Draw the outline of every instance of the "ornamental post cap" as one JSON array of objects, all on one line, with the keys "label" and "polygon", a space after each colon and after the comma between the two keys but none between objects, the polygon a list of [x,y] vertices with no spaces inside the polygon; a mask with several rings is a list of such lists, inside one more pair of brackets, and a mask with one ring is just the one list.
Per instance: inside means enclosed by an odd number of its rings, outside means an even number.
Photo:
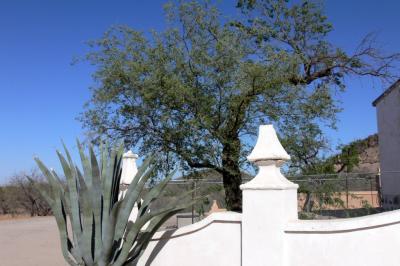
[{"label": "ornamental post cap", "polygon": [[123,158],[125,159],[126,158],[131,158],[138,159],[138,155],[133,153],[130,149],[129,151],[123,154]]},{"label": "ornamental post cap", "polygon": [[254,148],[250,154],[247,158],[250,162],[264,161],[275,160],[281,160],[285,161],[290,160],[290,157],[281,144],[278,138],[275,130],[273,125],[261,125],[259,128],[259,132],[257,141]]}]

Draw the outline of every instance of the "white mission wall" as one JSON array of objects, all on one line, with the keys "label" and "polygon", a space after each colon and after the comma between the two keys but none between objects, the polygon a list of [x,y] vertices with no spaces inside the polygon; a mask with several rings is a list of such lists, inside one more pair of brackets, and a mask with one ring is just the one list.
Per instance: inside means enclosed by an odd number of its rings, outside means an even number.
[{"label": "white mission wall", "polygon": [[255,178],[240,187],[243,191],[243,214],[231,212],[215,213],[199,222],[176,230],[157,232],[139,261],[140,266],[252,266],[323,266],[396,266],[400,265],[400,210],[393,211],[357,218],[325,220],[297,220],[297,185],[290,182],[280,172],[280,167],[284,161],[290,158],[281,145],[272,126],[261,126],[256,146],[248,159],[258,165],[259,171]]},{"label": "white mission wall", "polygon": [[297,221],[289,222],[286,227],[284,236],[287,247],[287,252],[285,256],[288,259],[286,265],[323,266],[351,265],[374,266],[396,266],[400,265],[400,211],[389,212],[356,218],[318,221]]},{"label": "white mission wall", "polygon": [[158,232],[153,238],[145,252],[140,259],[138,265],[143,266],[151,265],[154,266],[217,266],[241,266],[241,214],[232,212],[226,212],[224,213],[214,213],[205,219],[197,223],[174,230]]}]

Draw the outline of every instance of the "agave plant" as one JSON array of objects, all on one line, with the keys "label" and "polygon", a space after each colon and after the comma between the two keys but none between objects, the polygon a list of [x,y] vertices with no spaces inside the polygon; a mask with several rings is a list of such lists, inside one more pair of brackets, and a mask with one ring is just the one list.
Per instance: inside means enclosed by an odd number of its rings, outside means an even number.
[{"label": "agave plant", "polygon": [[[51,189],[46,191],[41,186],[36,187],[51,207],[58,226],[63,256],[70,265],[94,265],[98,266],[113,265],[135,265],[154,234],[165,221],[173,215],[195,203],[196,200],[181,204],[182,198],[177,200],[176,203],[156,210],[150,208],[151,203],[159,196],[174,173],[169,174],[163,181],[150,189],[146,189],[145,185],[155,169],[152,156],[144,161],[133,181],[128,187],[124,198],[119,199],[119,184],[122,170],[121,165],[123,150],[123,146],[115,147],[109,151],[108,147],[100,148],[100,160],[97,159],[92,147],[89,147],[89,152],[87,156],[78,140],[78,147],[82,164],[83,172],[74,164],[68,151],[63,143],[66,157],[57,151],[58,156],[62,166],[66,181],[62,181],[54,170],[49,170],[37,157],[35,160],[48,181]],[[136,202],[138,206],[138,214],[135,221],[128,220]]]}]

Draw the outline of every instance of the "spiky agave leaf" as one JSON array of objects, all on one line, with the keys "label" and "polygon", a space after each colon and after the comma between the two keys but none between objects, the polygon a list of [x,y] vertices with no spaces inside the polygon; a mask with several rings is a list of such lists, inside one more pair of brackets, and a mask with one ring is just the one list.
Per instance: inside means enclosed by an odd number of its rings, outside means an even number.
[{"label": "spiky agave leaf", "polygon": [[[48,202],[53,212],[59,231],[59,235],[61,244],[62,252],[64,258],[69,264],[74,266],[79,264],[76,264],[77,258],[73,258],[72,249],[73,247],[69,238],[68,233],[67,226],[67,222],[64,205],[62,201],[62,185],[53,175],[49,169],[37,158],[34,158],[40,169],[47,179],[49,183],[51,192],[49,196],[53,201]],[[42,194],[44,194],[42,189],[40,190]]]},{"label": "spiky agave leaf", "polygon": [[115,231],[114,240],[120,239],[124,234],[126,226],[128,222],[129,217],[135,204],[139,199],[139,197],[145,185],[148,180],[152,175],[155,168],[155,166],[150,163],[154,160],[151,156],[149,159],[145,160],[142,167],[139,168],[137,173],[132,182],[128,187],[126,194],[122,201],[121,206],[119,210]]},{"label": "spiky agave leaf", "polygon": [[[173,213],[179,212],[185,209],[193,204],[197,203],[199,199],[195,199],[188,203],[182,203],[177,205],[173,204],[173,206],[169,206],[153,211],[148,212],[142,216],[133,223],[131,225],[126,231],[124,238],[125,239],[123,244],[118,258],[113,265],[118,266],[124,265],[124,264],[129,258],[129,253],[134,245],[135,245],[134,241],[138,239],[137,237],[145,225],[158,217],[168,216],[168,214]],[[153,231],[148,231],[149,235],[148,238],[148,242],[156,231],[152,232]],[[137,249],[140,254],[143,250],[144,244]],[[160,224],[158,227],[162,225]]]},{"label": "spiky agave leaf", "polygon": [[[41,170],[46,177],[50,186],[50,191],[46,191],[42,186],[35,186],[51,207],[58,226],[63,256],[70,265],[104,266],[109,265],[127,265],[138,260],[154,234],[163,223],[171,216],[197,202],[197,200],[183,204],[181,199],[163,208],[156,210],[150,208],[152,202],[158,198],[174,174],[170,174],[161,182],[143,195],[145,186],[155,169],[153,156],[149,156],[142,164],[132,182],[128,187],[126,195],[123,199],[117,198],[120,192],[119,187],[122,168],[123,145],[115,146],[109,151],[108,145],[100,147],[100,162],[96,157],[93,148],[89,147],[89,154],[86,155],[82,144],[77,141],[83,172],[74,164],[68,151],[63,142],[66,158],[61,153],[57,152],[66,180],[66,186],[61,182],[55,171],[49,170],[37,157],[35,160]],[[134,222],[128,220],[136,202],[141,202],[138,215]],[[67,221],[71,222],[72,237],[68,235]]]},{"label": "spiky agave leaf", "polygon": [[73,240],[75,248],[78,250],[80,259],[84,256],[80,253],[81,249],[79,248],[81,241],[82,227],[81,222],[80,215],[78,191],[77,176],[75,171],[75,167],[73,163],[70,155],[67,149],[63,143],[65,152],[68,158],[68,162],[59,151],[56,151],[63,169],[66,180],[67,185],[68,193],[67,201],[69,202],[70,210],[71,211],[69,216],[71,224],[73,235]]}]

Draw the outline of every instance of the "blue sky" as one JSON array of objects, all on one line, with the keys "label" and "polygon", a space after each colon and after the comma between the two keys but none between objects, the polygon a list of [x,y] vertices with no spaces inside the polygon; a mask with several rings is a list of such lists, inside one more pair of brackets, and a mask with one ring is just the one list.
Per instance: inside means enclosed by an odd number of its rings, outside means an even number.
[{"label": "blue sky", "polygon": [[[76,0],[1,0],[0,5],[0,168],[0,183],[4,182],[12,175],[22,170],[28,170],[34,167],[33,156],[38,155],[50,166],[56,167],[55,149],[60,147],[61,138],[75,151],[74,138],[83,136],[81,125],[76,119],[84,104],[90,97],[88,88],[92,84],[91,75],[93,69],[85,63],[70,65],[74,57],[84,55],[88,50],[85,41],[97,38],[113,24],[126,24],[144,31],[152,29],[161,30],[164,24],[162,5],[165,1],[113,0],[115,1],[93,0],[80,1]],[[385,50],[391,52],[400,50],[400,34],[398,33],[400,1],[352,0],[327,0],[325,6],[326,12],[335,29],[329,38],[337,45],[351,52],[366,33],[373,31],[379,32],[379,40]],[[365,137],[376,132],[376,115],[371,103],[383,90],[379,83],[372,83],[370,79],[349,79],[347,92],[339,96],[343,102],[344,111],[339,115],[338,131],[326,133],[333,143],[346,143],[352,140]],[[222,5],[231,9],[235,2],[225,0]]]}]

